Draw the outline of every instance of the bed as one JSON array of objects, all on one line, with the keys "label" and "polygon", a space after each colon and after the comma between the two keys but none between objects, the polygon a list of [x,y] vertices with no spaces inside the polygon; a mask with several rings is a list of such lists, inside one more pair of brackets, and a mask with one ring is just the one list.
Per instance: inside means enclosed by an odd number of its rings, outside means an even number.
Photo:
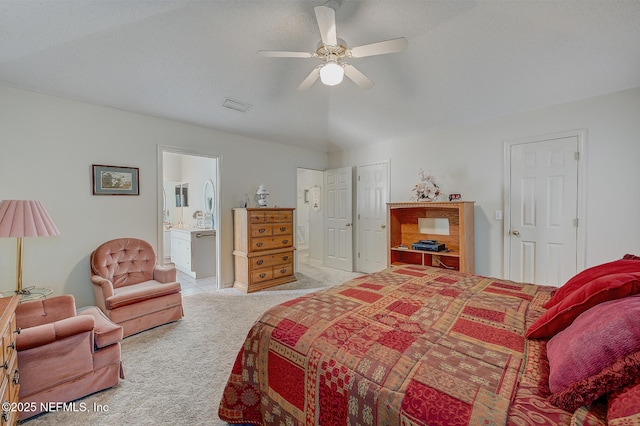
[{"label": "bed", "polygon": [[[607,303],[632,300],[639,309],[640,268],[629,284],[612,301],[589,298],[578,303],[549,310],[556,288],[508,281],[418,265],[401,265],[351,280],[339,286],[302,296],[271,308],[254,324],[236,358],[219,406],[218,417],[229,423],[264,425],[504,425],[559,425],[640,424],[639,409],[629,409],[629,397],[640,407],[640,385],[634,381],[640,374],[640,346],[627,348],[605,367],[593,367],[577,379],[551,373],[554,367],[571,368],[564,348],[586,346],[575,339],[572,322],[578,323],[578,314]],[[546,352],[550,337],[556,340],[554,358],[550,360]],[[611,402],[618,391],[619,410],[611,412]],[[594,349],[584,356],[598,356]]]}]

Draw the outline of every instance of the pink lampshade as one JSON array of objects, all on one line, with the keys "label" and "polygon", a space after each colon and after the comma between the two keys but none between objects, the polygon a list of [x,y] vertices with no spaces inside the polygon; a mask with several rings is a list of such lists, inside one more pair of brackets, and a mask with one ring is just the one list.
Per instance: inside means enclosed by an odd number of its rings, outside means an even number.
[{"label": "pink lampshade", "polygon": [[27,237],[34,237],[59,235],[60,233],[54,222],[39,201],[29,200],[4,200],[0,202],[0,237],[12,237],[16,238]]}]

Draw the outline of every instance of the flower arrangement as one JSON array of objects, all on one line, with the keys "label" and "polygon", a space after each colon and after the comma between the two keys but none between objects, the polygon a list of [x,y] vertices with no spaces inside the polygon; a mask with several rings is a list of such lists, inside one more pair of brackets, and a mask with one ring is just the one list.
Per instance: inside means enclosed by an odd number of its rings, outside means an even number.
[{"label": "flower arrangement", "polygon": [[416,184],[413,190],[415,194],[412,200],[419,201],[436,201],[442,193],[439,187],[435,181],[435,177],[429,174],[430,175],[425,174],[424,170],[420,169],[418,175],[420,179],[420,183]]}]

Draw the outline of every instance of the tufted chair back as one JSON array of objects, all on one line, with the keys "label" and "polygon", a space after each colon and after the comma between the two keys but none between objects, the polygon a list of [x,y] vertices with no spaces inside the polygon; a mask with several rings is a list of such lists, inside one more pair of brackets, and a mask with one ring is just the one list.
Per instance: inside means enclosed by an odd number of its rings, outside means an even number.
[{"label": "tufted chair back", "polygon": [[139,283],[153,279],[153,272],[156,265],[156,255],[151,245],[147,242],[143,240],[132,238],[121,238],[109,241],[99,246],[91,255],[90,262],[92,274],[101,276],[109,280],[113,283],[113,287],[117,288]]}]

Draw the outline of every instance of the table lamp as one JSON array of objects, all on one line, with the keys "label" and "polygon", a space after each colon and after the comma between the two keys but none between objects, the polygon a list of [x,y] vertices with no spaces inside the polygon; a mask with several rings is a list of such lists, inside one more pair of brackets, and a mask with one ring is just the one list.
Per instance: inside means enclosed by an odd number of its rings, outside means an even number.
[{"label": "table lamp", "polygon": [[17,277],[15,294],[29,294],[29,291],[22,288],[22,257],[23,237],[35,237],[60,235],[60,233],[53,221],[40,202],[31,200],[4,200],[0,202],[0,237],[11,238],[17,238],[17,252],[16,273]]},{"label": "table lamp", "polygon": [[266,198],[269,193],[263,184],[260,184],[258,189],[256,193],[258,197],[258,206],[261,207],[267,207],[267,202]]}]

